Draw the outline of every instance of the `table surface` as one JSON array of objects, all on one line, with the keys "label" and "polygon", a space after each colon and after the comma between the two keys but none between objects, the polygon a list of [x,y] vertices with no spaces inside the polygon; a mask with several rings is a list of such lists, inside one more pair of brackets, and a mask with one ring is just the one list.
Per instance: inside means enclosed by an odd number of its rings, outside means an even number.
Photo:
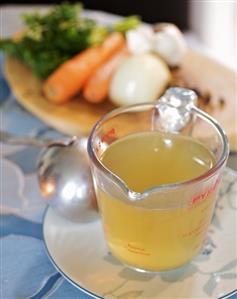
[{"label": "table surface", "polygon": [[[74,298],[85,299],[90,297],[76,289],[59,274],[47,257],[42,240],[42,219],[46,204],[40,194],[36,174],[36,160],[39,153],[39,149],[30,147],[14,146],[5,145],[1,144],[1,201],[1,266],[1,282],[0,297],[5,299],[22,298],[35,299],[40,298],[61,299]],[[2,66],[4,57],[0,54],[0,88],[1,130],[3,130],[20,135],[28,135],[36,137],[60,138],[64,136],[49,127],[22,108],[16,101],[14,97],[11,93],[3,77],[3,70]],[[5,36],[15,32],[20,23],[19,18],[22,8],[17,8],[11,7],[6,14],[2,11],[3,29],[3,35]],[[237,170],[237,158],[236,154],[231,154],[227,165],[236,170]],[[230,298],[237,298],[237,294]]]}]

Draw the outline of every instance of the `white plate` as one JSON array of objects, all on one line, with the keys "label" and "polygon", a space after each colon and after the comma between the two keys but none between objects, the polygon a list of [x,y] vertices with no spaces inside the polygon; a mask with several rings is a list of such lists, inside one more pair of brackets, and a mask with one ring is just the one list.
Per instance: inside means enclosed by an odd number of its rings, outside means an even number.
[{"label": "white plate", "polygon": [[43,227],[44,239],[48,253],[53,263],[62,275],[74,285],[94,298],[119,298],[123,299],[142,298],[150,299],[167,298],[224,298],[237,292],[237,245],[236,241],[237,221],[237,174],[227,168],[224,175],[212,224],[210,228],[207,243],[204,247],[202,253],[192,262],[186,266],[177,270],[156,274],[149,274],[139,273],[128,268],[120,263],[109,254],[104,239],[100,220],[85,224],[74,223],[59,217],[50,207],[45,214]]}]

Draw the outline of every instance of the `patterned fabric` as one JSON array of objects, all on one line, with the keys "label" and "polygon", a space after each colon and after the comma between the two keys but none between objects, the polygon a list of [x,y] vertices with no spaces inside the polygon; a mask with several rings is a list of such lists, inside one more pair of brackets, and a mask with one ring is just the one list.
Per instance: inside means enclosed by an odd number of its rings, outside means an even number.
[{"label": "patterned fabric", "polygon": [[[88,299],[90,297],[74,287],[61,276],[50,262],[47,256],[42,239],[42,218],[46,205],[40,194],[36,176],[36,161],[40,150],[32,147],[12,146],[1,144],[1,157],[0,161],[1,177],[1,221],[0,225],[1,229],[0,233],[1,251],[1,283],[0,299],[37,299],[41,298],[60,299],[65,299],[70,298],[77,299]],[[4,56],[0,54],[0,98],[1,120],[1,130],[20,135],[41,136],[56,138],[62,137],[61,134],[48,127],[43,123],[25,110],[16,102],[3,76],[2,64]]]}]

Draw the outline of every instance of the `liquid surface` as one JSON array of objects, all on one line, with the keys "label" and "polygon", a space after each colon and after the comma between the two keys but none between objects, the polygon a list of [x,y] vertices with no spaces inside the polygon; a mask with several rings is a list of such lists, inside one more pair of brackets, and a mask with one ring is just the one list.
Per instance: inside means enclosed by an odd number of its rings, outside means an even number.
[{"label": "liquid surface", "polygon": [[[158,204],[162,199],[165,203],[171,200],[176,201],[178,208],[168,209],[150,209],[145,206],[139,207],[125,201],[120,200],[119,196],[110,195],[111,190],[96,188],[99,206],[101,213],[106,239],[113,255],[125,263],[136,268],[152,271],[160,271],[175,268],[189,261],[200,249],[205,239],[207,230],[212,216],[215,200],[216,188],[198,185],[194,188],[189,186],[187,190],[176,191],[172,193],[166,192],[152,194]],[[102,159],[103,164],[116,174],[134,191],[141,192],[157,185],[175,183],[185,181],[201,175],[212,167],[215,161],[212,155],[204,146],[189,138],[170,134],[164,134],[150,133],[135,134],[115,142],[106,150]],[[196,200],[193,205],[191,200],[201,192],[205,192],[211,189],[202,200]],[[177,204],[183,200],[185,195],[186,206]]]},{"label": "liquid surface", "polygon": [[146,132],[148,133],[135,134],[119,140],[108,147],[103,156],[102,161],[104,165],[123,180],[131,190],[138,192],[142,192],[148,189],[159,185],[183,182],[199,176],[209,170],[215,162],[214,158],[208,149],[201,144],[188,137],[174,134],[162,134],[155,132]]}]

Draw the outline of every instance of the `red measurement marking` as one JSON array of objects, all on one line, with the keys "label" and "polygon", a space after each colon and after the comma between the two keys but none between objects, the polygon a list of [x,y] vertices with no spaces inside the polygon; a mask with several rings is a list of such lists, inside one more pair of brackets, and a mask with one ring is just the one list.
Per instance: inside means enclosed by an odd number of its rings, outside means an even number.
[{"label": "red measurement marking", "polygon": [[106,142],[110,139],[108,138],[115,137],[115,132],[116,134],[115,129],[116,128],[112,128],[111,130],[106,133],[107,134],[102,135],[101,140],[102,142]]},{"label": "red measurement marking", "polygon": [[150,254],[145,252],[141,252],[132,250],[133,249],[128,248],[128,251],[135,254],[147,256],[150,256]]},{"label": "red measurement marking", "polygon": [[128,251],[132,253],[141,255],[150,256],[150,253],[149,252],[145,252],[147,251],[143,248],[140,248],[136,246],[134,246],[129,243],[128,242],[127,249]]},{"label": "red measurement marking", "polygon": [[212,186],[204,192],[194,196],[191,201],[191,204],[196,204],[196,203],[204,200],[208,198],[208,196],[216,190],[218,183],[219,185],[220,179],[219,177]]}]

